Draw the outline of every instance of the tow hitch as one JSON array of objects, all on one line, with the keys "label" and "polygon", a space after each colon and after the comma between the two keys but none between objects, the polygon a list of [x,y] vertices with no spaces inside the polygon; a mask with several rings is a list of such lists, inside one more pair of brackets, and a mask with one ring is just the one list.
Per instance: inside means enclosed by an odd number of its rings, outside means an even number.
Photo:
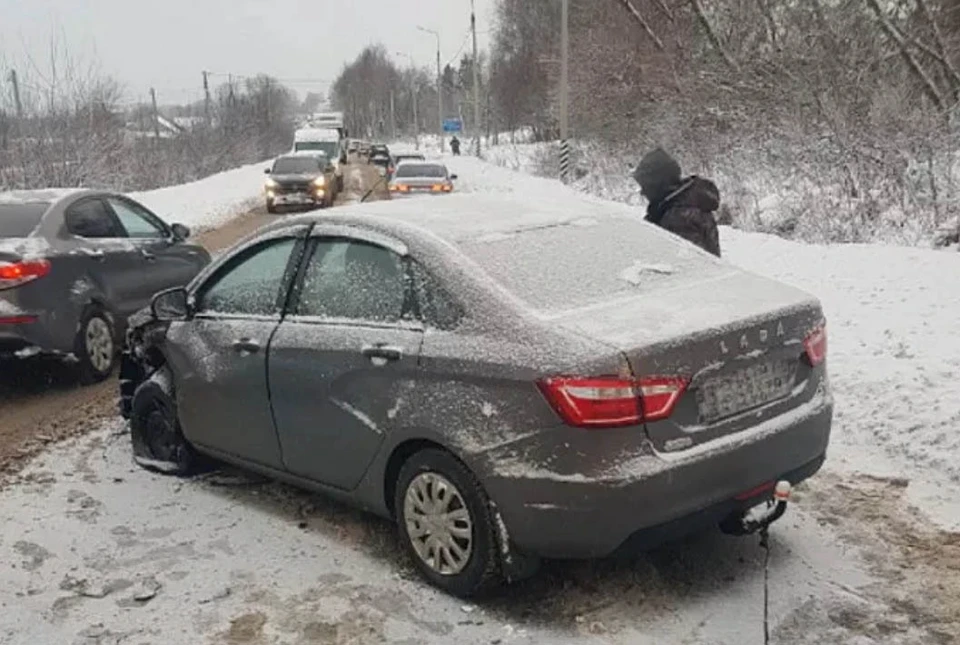
[{"label": "tow hitch", "polygon": [[759,546],[764,550],[763,569],[764,590],[763,597],[763,621],[764,645],[769,645],[770,641],[769,618],[769,561],[770,555],[769,526],[785,514],[792,487],[789,481],[781,480],[775,484],[773,498],[762,505],[729,517],[721,523],[721,530],[726,533],[737,535],[745,535],[759,532],[760,537]]},{"label": "tow hitch", "polygon": [[723,532],[732,535],[748,535],[760,531],[764,531],[774,522],[782,517],[786,510],[792,487],[789,481],[781,480],[775,484],[773,498],[761,505],[730,516],[721,522],[720,527]]}]

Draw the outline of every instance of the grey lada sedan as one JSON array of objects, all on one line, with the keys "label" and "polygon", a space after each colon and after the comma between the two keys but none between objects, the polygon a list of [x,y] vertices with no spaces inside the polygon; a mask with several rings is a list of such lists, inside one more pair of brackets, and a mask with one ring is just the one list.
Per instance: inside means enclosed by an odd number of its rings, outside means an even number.
[{"label": "grey lada sedan", "polygon": [[132,330],[121,376],[122,407],[131,424],[135,457],[146,467],[186,474],[209,456],[354,503],[397,522],[400,538],[424,577],[450,593],[467,596],[498,581],[527,575],[539,558],[591,558],[651,545],[708,525],[727,523],[772,500],[776,482],[796,483],[814,474],[824,461],[831,427],[832,401],[826,376],[824,319],[818,300],[802,291],[740,270],[613,207],[589,203],[571,217],[504,196],[471,194],[429,203],[406,201],[353,206],[335,215],[305,215],[271,224],[218,259],[187,287],[160,294]]}]

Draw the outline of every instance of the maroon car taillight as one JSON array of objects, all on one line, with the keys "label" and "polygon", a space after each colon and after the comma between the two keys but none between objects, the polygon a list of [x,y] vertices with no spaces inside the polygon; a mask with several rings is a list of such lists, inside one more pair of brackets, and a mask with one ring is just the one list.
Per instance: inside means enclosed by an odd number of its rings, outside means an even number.
[{"label": "maroon car taillight", "polygon": [[45,259],[35,259],[15,262],[0,262],[0,290],[13,288],[43,277],[49,274],[51,267],[50,262]]},{"label": "maroon car taillight", "polygon": [[811,366],[815,367],[820,364],[825,360],[827,352],[827,341],[826,324],[822,323],[808,334],[804,340],[804,346],[807,358]]},{"label": "maroon car taillight", "polygon": [[0,316],[0,325],[11,325],[30,324],[37,321],[37,316],[29,315],[17,315],[13,316]]},{"label": "maroon car taillight", "polygon": [[564,422],[574,427],[595,428],[608,428],[625,426],[668,418],[686,388],[688,380],[680,377],[645,377],[638,379],[613,376],[585,377],[564,377],[545,378],[537,383],[541,391]]}]

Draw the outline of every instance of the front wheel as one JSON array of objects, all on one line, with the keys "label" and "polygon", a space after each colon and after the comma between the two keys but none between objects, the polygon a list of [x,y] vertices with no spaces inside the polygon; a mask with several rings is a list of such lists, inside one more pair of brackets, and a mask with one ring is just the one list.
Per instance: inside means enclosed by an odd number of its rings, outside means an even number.
[{"label": "front wheel", "polygon": [[200,456],[184,437],[179,423],[176,405],[173,395],[172,375],[167,367],[162,367],[136,389],[131,406],[130,421],[131,437],[134,459],[140,465],[148,470],[179,476],[187,476],[199,470],[201,463]]},{"label": "front wheel", "polygon": [[429,582],[450,594],[464,598],[476,595],[500,582],[501,578],[496,536],[487,496],[471,472],[451,454],[437,449],[427,449],[415,454],[405,462],[399,473],[395,497],[396,519],[401,540],[420,572]]}]

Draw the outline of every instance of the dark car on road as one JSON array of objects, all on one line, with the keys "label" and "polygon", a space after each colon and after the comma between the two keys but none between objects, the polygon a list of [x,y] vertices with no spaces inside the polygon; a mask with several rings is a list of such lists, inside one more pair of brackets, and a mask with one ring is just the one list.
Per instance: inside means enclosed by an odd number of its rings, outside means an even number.
[{"label": "dark car on road", "polygon": [[265,174],[269,175],[265,182],[264,190],[267,211],[272,214],[278,212],[280,207],[287,206],[312,208],[332,206],[336,197],[337,185],[334,166],[325,155],[312,152],[304,152],[278,157],[271,168],[265,169]]},{"label": "dark car on road", "polygon": [[740,270],[624,212],[587,203],[565,218],[550,206],[473,193],[432,202],[408,200],[350,207],[335,215],[305,215],[275,223],[240,243],[205,270],[189,287],[159,294],[131,337],[122,391],[136,457],[146,466],[187,474],[207,455],[348,501],[396,521],[404,545],[425,578],[450,593],[467,596],[500,579],[527,576],[539,558],[592,558],[648,546],[719,522],[734,532],[781,488],[809,477],[821,467],[829,440],[833,405],[826,374],[824,321],[819,301],[798,289]]},{"label": "dark car on road", "polygon": [[190,230],[180,224],[169,225],[139,203],[118,193],[84,190],[39,190],[0,193],[0,361],[51,354],[77,359],[83,380],[90,382],[105,378],[112,369],[128,316],[147,305],[155,292],[186,284],[211,260],[204,248],[186,242]]}]

